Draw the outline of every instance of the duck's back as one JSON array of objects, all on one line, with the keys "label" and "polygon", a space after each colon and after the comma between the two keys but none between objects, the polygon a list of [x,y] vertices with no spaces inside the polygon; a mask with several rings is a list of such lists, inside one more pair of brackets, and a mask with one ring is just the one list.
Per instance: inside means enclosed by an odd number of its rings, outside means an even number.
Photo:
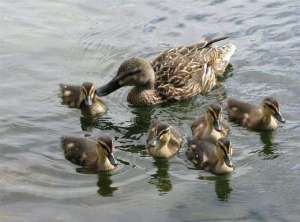
[{"label": "duck's back", "polygon": [[62,137],[62,146],[64,150],[65,156],[66,159],[75,164],[82,166],[91,166],[95,164],[97,159],[96,148],[96,142],[90,139],[84,138],[71,137],[67,136],[68,137]]},{"label": "duck's back", "polygon": [[237,121],[241,123],[247,118],[249,118],[250,115],[257,107],[251,104],[241,101],[231,98],[230,97],[227,101],[227,103],[228,113],[231,120]]},{"label": "duck's back", "polygon": [[81,91],[81,87],[79,86],[74,85],[60,84],[60,88],[62,101],[62,104],[65,105],[69,106],[71,108],[80,108],[81,102],[82,102],[80,99]]},{"label": "duck's back", "polygon": [[204,41],[190,46],[183,46],[167,50],[163,52],[153,60],[152,65],[156,75],[155,87],[161,96],[163,98],[167,100],[184,100],[201,93],[207,93],[216,85],[216,76],[219,73],[223,73],[228,64],[229,60],[235,49],[235,46],[227,43],[228,47],[211,47],[208,43],[208,41]]}]

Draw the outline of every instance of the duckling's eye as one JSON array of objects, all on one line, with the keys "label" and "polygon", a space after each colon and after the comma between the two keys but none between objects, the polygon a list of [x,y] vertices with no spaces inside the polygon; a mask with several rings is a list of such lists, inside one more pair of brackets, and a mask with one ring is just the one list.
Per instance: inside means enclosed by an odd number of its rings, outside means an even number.
[{"label": "duckling's eye", "polygon": [[197,153],[195,156],[198,160],[199,156]]}]

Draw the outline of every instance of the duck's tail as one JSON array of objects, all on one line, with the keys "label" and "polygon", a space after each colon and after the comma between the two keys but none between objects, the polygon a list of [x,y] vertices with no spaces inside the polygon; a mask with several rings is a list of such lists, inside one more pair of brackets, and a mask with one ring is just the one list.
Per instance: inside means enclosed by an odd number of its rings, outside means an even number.
[{"label": "duck's tail", "polygon": [[230,38],[227,36],[223,36],[225,37],[221,37],[213,39],[207,41],[206,46],[207,47],[213,44],[214,43],[224,40]]}]

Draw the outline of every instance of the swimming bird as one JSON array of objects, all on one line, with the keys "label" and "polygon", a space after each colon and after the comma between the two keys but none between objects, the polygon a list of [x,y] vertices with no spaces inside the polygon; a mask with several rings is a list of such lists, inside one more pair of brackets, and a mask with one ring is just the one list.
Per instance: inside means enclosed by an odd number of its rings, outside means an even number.
[{"label": "swimming bird", "polygon": [[217,174],[223,174],[232,172],[234,169],[231,159],[232,153],[233,151],[230,140],[223,138],[217,141],[216,143],[212,141],[208,140],[199,140],[195,139],[191,140],[188,140],[188,148],[186,152],[186,155],[189,160],[194,163],[196,167]]},{"label": "swimming bird", "polygon": [[263,100],[260,106],[256,106],[248,103],[231,98],[228,99],[227,102],[228,113],[231,120],[241,125],[250,129],[257,130],[275,130],[278,126],[278,121],[285,124],[285,120],[280,112],[279,105],[276,99],[272,97],[267,97],[263,99]]},{"label": "swimming bird", "polygon": [[224,120],[222,108],[219,104],[212,104],[208,106],[207,110],[203,116],[201,116],[193,122],[191,128],[193,137],[199,140],[206,139],[210,139],[214,141],[217,141],[218,139],[226,137],[229,133],[229,127],[226,121]]},{"label": "swimming bird", "polygon": [[62,100],[62,104],[65,105],[69,106],[71,108],[77,108],[81,109],[82,115],[87,116],[93,116],[100,115],[104,114],[107,110],[106,106],[102,100],[95,94],[96,88],[94,84],[89,82],[84,82],[81,86],[62,84],[60,84],[61,96]]},{"label": "swimming bird", "polygon": [[146,147],[148,151],[149,154],[154,157],[160,158],[164,158],[168,159],[174,156],[179,150],[181,146],[182,142],[182,137],[178,131],[173,127],[157,120],[152,122],[148,133],[148,137],[146,143]]},{"label": "swimming bird", "polygon": [[96,92],[98,96],[105,96],[122,87],[127,86],[133,86],[127,97],[127,101],[134,106],[148,106],[168,102],[184,100],[188,99],[198,94],[205,94],[211,91],[216,84],[216,76],[222,76],[236,48],[233,44],[229,43],[219,47],[211,44],[228,38],[226,37],[209,40],[205,40],[199,43],[188,46],[182,46],[164,51],[160,54],[151,62],[141,58],[131,58],[125,61],[121,64],[115,77],[109,82],[102,87],[98,88]]},{"label": "swimming bird", "polygon": [[113,170],[117,167],[118,163],[114,156],[113,151],[114,153],[114,148],[113,143],[111,138],[107,136],[100,136],[95,140],[88,138],[73,137],[69,136],[64,136],[66,137],[62,137],[62,147],[64,151],[65,157],[68,161],[83,167],[78,169],[79,172],[83,172],[88,171],[88,172],[109,171]]}]

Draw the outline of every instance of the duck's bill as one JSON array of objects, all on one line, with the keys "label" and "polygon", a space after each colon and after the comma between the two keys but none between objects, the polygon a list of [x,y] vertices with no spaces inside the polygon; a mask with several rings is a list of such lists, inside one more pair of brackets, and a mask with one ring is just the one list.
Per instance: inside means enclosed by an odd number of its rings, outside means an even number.
[{"label": "duck's bill", "polygon": [[233,166],[231,159],[231,157],[230,156],[226,154],[224,157],[224,161],[227,166],[232,168]]},{"label": "duck's bill", "polygon": [[281,113],[279,112],[277,112],[273,114],[274,116],[279,122],[284,123],[286,122]]},{"label": "duck's bill", "polygon": [[216,130],[220,132],[222,130],[221,125],[219,120],[215,120],[217,121],[214,121],[213,126],[215,129]]},{"label": "duck's bill", "polygon": [[118,162],[114,156],[114,154],[113,153],[109,153],[108,158],[110,162],[112,165],[117,166],[118,164]]},{"label": "duck's bill", "polygon": [[103,86],[98,88],[96,91],[97,96],[105,96],[120,88],[122,86],[117,82],[119,81],[114,79],[110,81],[110,82]]},{"label": "duck's bill", "polygon": [[85,105],[87,106],[91,106],[92,105],[92,101],[91,96],[87,96],[84,101],[85,101]]}]

